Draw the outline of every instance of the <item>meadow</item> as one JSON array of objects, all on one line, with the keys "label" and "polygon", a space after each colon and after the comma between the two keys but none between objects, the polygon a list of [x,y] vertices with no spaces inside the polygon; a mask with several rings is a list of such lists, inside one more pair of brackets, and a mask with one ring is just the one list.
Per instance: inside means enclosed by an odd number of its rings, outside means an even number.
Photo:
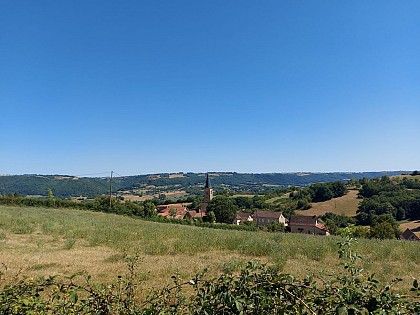
[{"label": "meadow", "polygon": [[[152,222],[111,214],[68,209],[0,206],[0,262],[4,267],[5,276],[20,273],[33,277],[51,275],[68,276],[76,272],[85,271],[92,275],[93,281],[105,283],[115,280],[117,276],[127,271],[125,257],[139,257],[138,273],[142,288],[156,288],[172,282],[171,276],[176,274],[185,279],[192,277],[205,268],[209,268],[209,274],[217,275],[223,272],[231,272],[244,267],[247,261],[255,259],[274,265],[286,272],[298,276],[303,276],[310,272],[329,274],[340,270],[336,243],[343,240],[339,237],[325,237],[306,235],[275,233],[219,230]],[[412,242],[392,240],[358,240],[355,249],[363,256],[362,267],[369,273],[375,273],[378,279],[385,282],[400,276],[403,280],[397,289],[403,291],[408,289],[413,279],[420,274],[420,242]]]},{"label": "meadow", "polygon": [[321,216],[328,212],[330,212],[339,215],[351,216],[355,216],[359,205],[359,203],[363,200],[358,198],[358,190],[349,190],[348,193],[341,197],[331,199],[323,202],[311,203],[311,208],[307,210],[296,211],[296,214],[307,215],[314,215]]}]

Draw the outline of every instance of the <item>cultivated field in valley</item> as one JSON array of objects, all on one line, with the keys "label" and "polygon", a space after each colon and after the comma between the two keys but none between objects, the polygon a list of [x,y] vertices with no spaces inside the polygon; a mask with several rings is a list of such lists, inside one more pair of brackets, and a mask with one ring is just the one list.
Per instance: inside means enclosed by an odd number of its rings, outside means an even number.
[{"label": "cultivated field in valley", "polygon": [[351,216],[355,216],[359,203],[363,200],[357,198],[358,190],[349,190],[347,194],[341,197],[335,198],[324,202],[312,203],[312,207],[307,210],[296,211],[297,214],[308,215],[316,215],[320,216],[328,212],[330,212],[339,215]]}]

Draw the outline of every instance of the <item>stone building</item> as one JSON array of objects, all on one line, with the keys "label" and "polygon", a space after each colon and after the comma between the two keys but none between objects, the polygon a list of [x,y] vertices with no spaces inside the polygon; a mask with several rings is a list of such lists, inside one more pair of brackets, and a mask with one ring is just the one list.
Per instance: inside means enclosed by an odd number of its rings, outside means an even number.
[{"label": "stone building", "polygon": [[207,172],[206,183],[204,188],[204,192],[203,201],[201,202],[200,211],[203,215],[204,214],[206,213],[208,204],[213,198],[213,188],[212,188],[209,176],[209,175]]},{"label": "stone building", "polygon": [[317,235],[329,235],[328,227],[324,224],[318,221],[318,216],[314,216],[292,215],[290,219],[289,225],[292,233],[314,234]]}]

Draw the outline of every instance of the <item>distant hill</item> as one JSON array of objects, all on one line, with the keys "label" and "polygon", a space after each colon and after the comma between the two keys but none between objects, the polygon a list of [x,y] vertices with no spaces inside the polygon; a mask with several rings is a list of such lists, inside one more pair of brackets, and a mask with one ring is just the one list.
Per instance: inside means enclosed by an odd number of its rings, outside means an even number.
[{"label": "distant hill", "polygon": [[[353,179],[382,177],[383,175],[394,176],[405,172],[402,171],[386,171],[382,172],[346,172],[324,173],[264,173],[260,174],[227,172],[210,173],[212,184],[216,190],[227,189],[238,192],[251,193],[263,192],[277,187],[298,186],[306,186],[318,182],[329,182]],[[110,178],[77,177],[64,175],[31,175],[16,175],[0,176],[0,194],[13,194],[46,196],[48,189],[52,190],[55,196],[61,197],[82,196],[90,197],[109,193]],[[205,182],[205,173],[179,173],[173,174],[164,173],[160,174],[141,175],[112,178],[112,192],[123,191],[151,191],[155,193],[166,190],[177,189],[185,190],[191,194],[198,194]]]}]

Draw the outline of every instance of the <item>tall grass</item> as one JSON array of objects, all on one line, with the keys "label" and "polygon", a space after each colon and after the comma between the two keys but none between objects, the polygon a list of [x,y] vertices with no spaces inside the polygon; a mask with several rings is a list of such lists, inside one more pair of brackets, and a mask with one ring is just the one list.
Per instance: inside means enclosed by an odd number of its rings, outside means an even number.
[{"label": "tall grass", "polygon": [[[89,248],[111,248],[115,253],[105,263],[115,263],[125,253],[147,257],[155,263],[161,261],[169,266],[176,266],[178,271],[188,267],[183,265],[196,256],[205,264],[212,265],[215,273],[234,266],[240,266],[243,261],[255,258],[261,259],[282,268],[289,268],[301,275],[313,269],[328,269],[334,272],[337,261],[337,242],[342,240],[338,237],[327,237],[292,234],[220,230],[145,221],[117,215],[68,209],[61,209],[0,206],[0,242],[6,242],[9,235],[23,234],[36,235],[64,240],[58,248],[69,252],[81,246]],[[376,273],[384,280],[389,280],[398,276],[409,278],[420,273],[420,242],[365,240],[359,240],[355,249],[364,256],[364,268]],[[5,253],[4,247],[0,246],[0,264]],[[162,266],[148,266],[152,273],[155,268],[162,268]],[[45,244],[40,248],[30,250],[45,250]],[[401,265],[408,267],[402,271]]]}]

